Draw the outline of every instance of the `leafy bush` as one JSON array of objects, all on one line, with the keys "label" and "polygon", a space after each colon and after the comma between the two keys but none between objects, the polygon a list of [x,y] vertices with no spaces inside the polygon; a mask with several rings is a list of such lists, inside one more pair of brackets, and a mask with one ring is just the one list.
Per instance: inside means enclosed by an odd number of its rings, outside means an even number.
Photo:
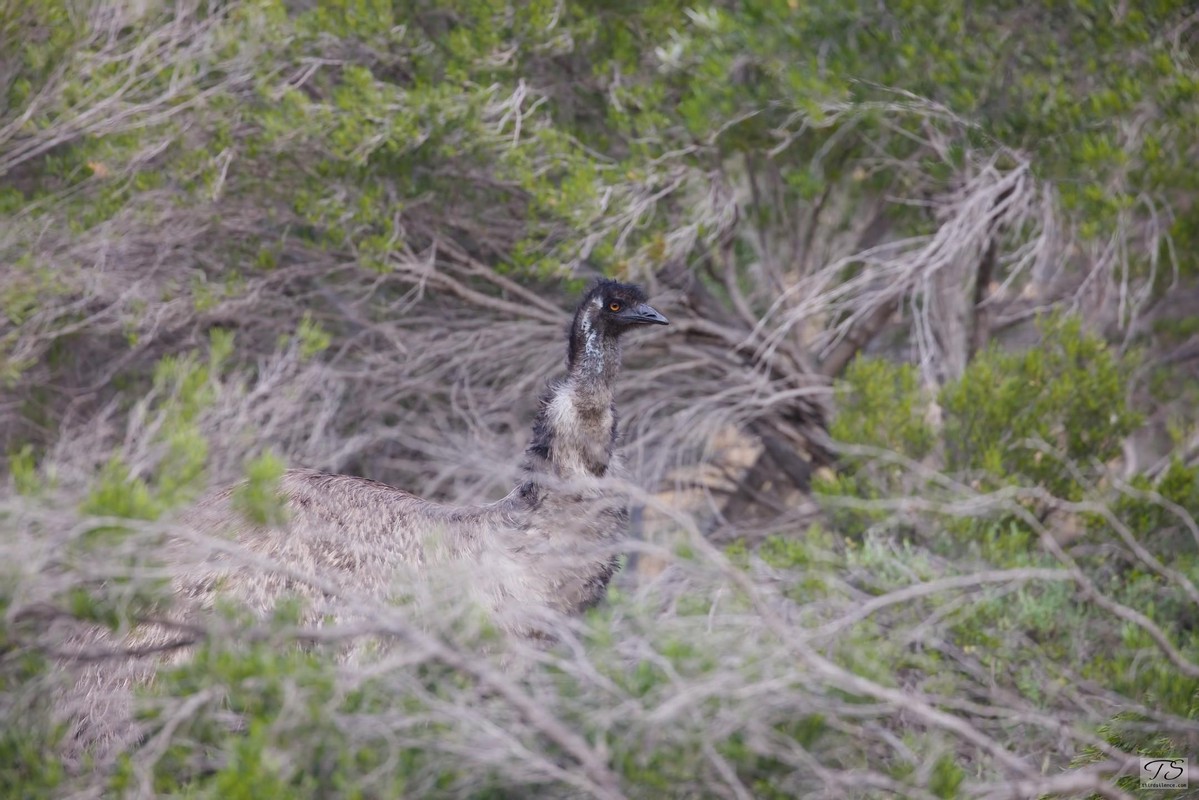
[{"label": "leafy bush", "polygon": [[[985,474],[1001,480],[1016,479],[1040,486],[1062,498],[1079,499],[1086,488],[1082,482],[1097,475],[1105,464],[1120,454],[1122,441],[1143,421],[1140,415],[1127,407],[1128,370],[1122,367],[1111,349],[1097,336],[1083,333],[1081,319],[1044,322],[1040,346],[1016,354],[993,348],[973,360],[961,379],[946,385],[938,397],[944,413],[947,468],[953,472]],[[1071,474],[1071,468],[1083,469],[1083,476]]]},{"label": "leafy bush", "polygon": [[[933,402],[915,388],[909,368],[871,364],[847,371],[849,400],[834,428],[854,443],[880,450],[852,450],[847,476],[822,482],[825,500],[850,531],[864,531],[868,523],[895,522],[894,511],[901,508],[906,560],[915,556],[988,570],[1056,572],[1058,582],[1017,584],[998,597],[951,605],[953,620],[937,644],[938,680],[953,685],[953,669],[986,670],[1002,688],[1048,712],[1082,681],[1128,699],[1147,711],[1145,715],[1116,714],[1101,726],[1106,743],[1129,752],[1163,756],[1187,751],[1191,739],[1178,728],[1169,735],[1160,715],[1192,716],[1199,696],[1199,650],[1187,632],[1193,623],[1199,558],[1177,537],[1199,510],[1193,492],[1199,469],[1175,461],[1157,481],[1139,475],[1127,486],[1111,477],[1110,463],[1141,417],[1128,406],[1128,373],[1111,349],[1071,319],[1045,325],[1041,345],[1020,354],[994,349],[978,355],[958,381],[948,383],[935,399],[942,410],[941,446],[930,448],[914,407]],[[1103,761],[1101,749],[1087,745],[1075,756],[1075,766]],[[893,552],[887,538],[867,535],[862,553],[880,546]],[[892,406],[882,401],[897,376],[906,376]],[[930,463],[930,452],[943,454],[944,464]],[[893,447],[904,459],[886,455]]]}]

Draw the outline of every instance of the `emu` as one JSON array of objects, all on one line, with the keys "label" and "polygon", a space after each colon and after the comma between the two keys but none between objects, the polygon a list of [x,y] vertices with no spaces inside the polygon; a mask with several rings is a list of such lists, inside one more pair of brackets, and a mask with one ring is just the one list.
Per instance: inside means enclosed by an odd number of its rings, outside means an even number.
[{"label": "emu", "polygon": [[[618,429],[613,391],[621,364],[621,336],[634,327],[669,324],[638,286],[601,279],[581,298],[569,330],[565,378],[552,385],[543,398],[521,466],[519,482],[504,499],[485,505],[456,507],[438,504],[369,479],[304,470],[286,471],[281,487],[289,517],[287,524],[274,528],[251,525],[232,508],[228,489],[203,504],[192,524],[201,531],[236,536],[239,543],[295,571],[315,575],[362,596],[387,597],[401,568],[456,562],[462,564],[468,590],[509,630],[539,635],[535,619],[546,611],[572,616],[600,602],[617,567],[617,547],[626,530],[625,502],[596,484],[613,468]],[[183,593],[210,605],[218,586],[226,585],[255,611],[267,612],[285,591],[301,595],[311,606],[308,617],[342,616],[321,592],[301,585],[287,575],[240,567],[230,577],[227,564],[211,559],[185,576]]]},{"label": "emu", "polygon": [[[628,523],[624,501],[597,481],[615,468],[617,433],[614,386],[621,364],[621,335],[638,326],[669,324],[637,286],[605,280],[597,282],[581,299],[569,330],[566,375],[543,396],[517,484],[505,498],[486,505],[455,507],[435,503],[372,480],[306,470],[286,471],[281,487],[289,517],[284,526],[255,526],[232,507],[232,487],[207,498],[184,524],[191,530],[221,538],[234,537],[240,545],[285,569],[263,569],[196,546],[196,537],[181,537],[169,546],[181,617],[192,619],[226,593],[260,613],[269,612],[283,595],[296,595],[307,604],[302,616],[310,623],[328,618],[341,619],[354,614],[317,585],[386,602],[405,567],[420,570],[436,563],[457,564],[466,585],[462,588],[493,614],[500,627],[514,634],[552,640],[553,615],[574,615],[602,601],[617,566],[617,550]],[[151,679],[155,667],[145,658],[85,666],[72,690],[60,699],[60,714],[70,720],[69,757],[87,752],[99,758],[133,742],[138,734],[132,719],[131,686]],[[149,651],[168,650],[177,633],[169,625],[147,624],[134,631],[125,642]],[[108,639],[103,631],[89,631],[75,643],[82,652]],[[297,573],[319,579],[311,584],[294,578]]]}]

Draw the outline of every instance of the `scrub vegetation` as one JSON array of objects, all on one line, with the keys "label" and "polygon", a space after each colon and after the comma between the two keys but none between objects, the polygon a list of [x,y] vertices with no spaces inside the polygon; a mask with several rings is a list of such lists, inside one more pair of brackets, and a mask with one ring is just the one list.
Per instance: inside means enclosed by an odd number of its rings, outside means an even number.
[{"label": "scrub vegetation", "polygon": [[[1183,0],[1022,2],[807,0],[572,2],[566,0],[0,0],[0,719],[0,797],[920,798],[1171,797],[1138,785],[1139,757],[1199,757],[1199,14]],[[294,602],[259,620],[229,601],[164,644],[139,648],[136,626],[170,618],[172,574],[165,543],[203,492],[242,480],[232,502],[260,525],[282,520],[276,484],[289,465],[348,472],[457,504],[495,500],[511,487],[545,381],[561,373],[569,308],[599,275],[641,284],[672,325],[628,336],[619,396],[634,540],[608,598],[553,645],[504,636],[446,580],[401,586],[394,604],[362,603],[359,621],[310,627]],[[135,663],[155,674],[134,687],[143,739],[117,748],[79,747],[70,721],[80,668],[119,669]]]}]

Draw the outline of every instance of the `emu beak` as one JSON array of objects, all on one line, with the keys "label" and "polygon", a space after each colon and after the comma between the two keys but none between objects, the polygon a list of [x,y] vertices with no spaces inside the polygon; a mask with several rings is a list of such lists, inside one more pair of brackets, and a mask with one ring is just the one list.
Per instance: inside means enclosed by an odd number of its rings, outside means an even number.
[{"label": "emu beak", "polygon": [[630,311],[627,317],[630,322],[637,324],[645,324],[668,325],[669,323],[665,317],[650,305],[643,303]]}]

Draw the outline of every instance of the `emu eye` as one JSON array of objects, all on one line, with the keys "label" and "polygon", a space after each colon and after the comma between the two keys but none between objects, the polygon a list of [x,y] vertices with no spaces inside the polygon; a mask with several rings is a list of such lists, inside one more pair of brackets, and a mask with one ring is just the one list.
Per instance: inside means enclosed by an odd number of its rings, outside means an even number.
[{"label": "emu eye", "polygon": [[622,309],[622,305],[620,302],[614,301],[609,303],[608,307],[611,312],[618,312]]}]

